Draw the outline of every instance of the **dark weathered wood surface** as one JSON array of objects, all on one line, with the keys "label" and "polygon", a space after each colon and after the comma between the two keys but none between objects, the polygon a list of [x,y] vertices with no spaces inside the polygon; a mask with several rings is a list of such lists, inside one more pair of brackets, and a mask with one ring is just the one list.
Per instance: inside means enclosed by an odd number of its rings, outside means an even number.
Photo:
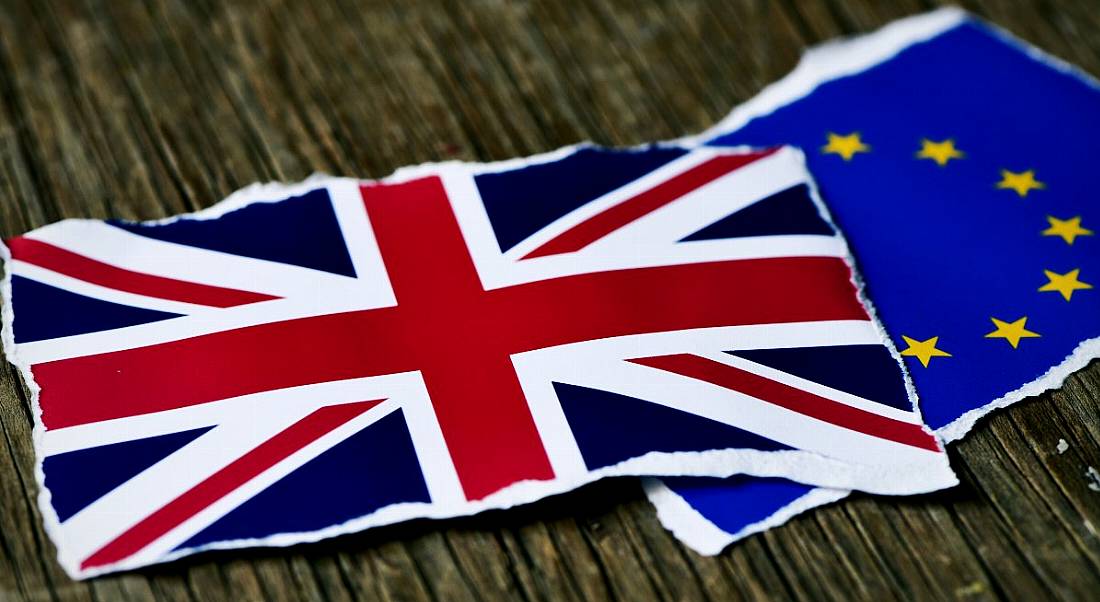
[{"label": "dark weathered wood surface", "polygon": [[[476,1],[379,5],[337,0],[260,2],[226,6],[211,0],[174,0],[154,5],[93,0],[47,5],[35,0],[5,0],[0,7],[0,235],[8,236],[66,217],[152,218],[198,209],[255,180],[297,180],[315,171],[379,177],[402,165],[452,158],[487,160],[532,154],[589,138],[607,144],[631,144],[698,132],[794,66],[802,47],[826,38],[871,29],[891,19],[932,7],[924,2],[680,2],[657,5]],[[710,559],[687,551],[660,527],[633,480],[606,482],[522,509],[445,522],[419,522],[292,549],[217,554],[82,583],[70,582],[57,565],[36,508],[28,395],[14,370],[4,363],[0,375],[0,600],[50,600],[517,599],[723,599],[760,598],[1100,599],[1100,494],[1085,476],[1089,466],[1100,467],[1100,364],[1094,363],[1060,390],[997,414],[952,451],[964,485],[946,493],[907,499],[857,498],[810,513]],[[1092,1],[991,1],[968,6],[1050,51],[1100,74],[1100,12]],[[1060,438],[1070,445],[1065,454],[1055,451]]]}]

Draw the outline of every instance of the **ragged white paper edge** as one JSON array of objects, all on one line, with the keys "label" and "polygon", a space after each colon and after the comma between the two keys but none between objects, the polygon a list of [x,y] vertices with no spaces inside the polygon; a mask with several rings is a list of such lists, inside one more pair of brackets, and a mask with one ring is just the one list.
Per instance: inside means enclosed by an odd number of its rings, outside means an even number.
[{"label": "ragged white paper edge", "polygon": [[[1036,47],[998,26],[984,21],[957,7],[949,7],[895,21],[872,33],[830,41],[807,50],[794,70],[779,81],[769,85],[756,96],[735,108],[719,123],[700,134],[679,139],[671,144],[701,145],[723,133],[737,130],[753,119],[769,114],[812,93],[820,85],[841,77],[861,72],[889,60],[912,45],[932,39],[966,22],[978,22],[992,33],[1040,63],[1077,79],[1100,91],[1100,81],[1082,69]],[[657,479],[648,479],[645,489],[663,525],[689,547],[704,555],[715,555],[731,543],[764,529],[780,525],[802,512],[846,497],[851,491],[819,488],[780,509],[769,518],[733,534],[725,533],[692,508],[687,502]],[[970,410],[935,431],[948,444],[963,438],[984,415],[1027,398],[1060,388],[1068,377],[1100,356],[1100,337],[1082,341],[1069,356],[1039,377],[981,407]]]},{"label": "ragged white paper edge", "polygon": [[735,533],[728,533],[717,526],[688,504],[683,498],[657,478],[642,478],[642,485],[649,500],[655,507],[659,521],[680,541],[702,555],[711,556],[718,554],[729,545],[748,536],[782,525],[795,516],[809,510],[847,497],[850,492],[842,489],[816,488],[781,508],[765,519],[745,526]]},{"label": "ragged white paper edge", "polygon": [[753,119],[766,115],[810,94],[820,85],[829,81],[864,71],[888,60],[912,45],[931,39],[966,21],[970,16],[967,12],[956,7],[949,7],[927,13],[897,20],[872,33],[830,40],[806,50],[795,69],[778,81],[767,86],[754,97],[736,107],[718,123],[699,134],[674,140],[670,144],[701,145],[720,134],[737,130]]},{"label": "ragged white paper edge", "polygon": [[[807,451],[768,451],[730,449],[699,452],[653,452],[574,477],[559,477],[549,481],[523,481],[511,485],[483,499],[463,502],[401,503],[383,507],[367,515],[315,531],[277,534],[261,538],[223,541],[149,557],[135,556],[115,564],[81,570],[79,558],[72,558],[58,545],[58,561],[71,577],[78,579],[165,562],[207,550],[255,547],[281,547],[310,542],[419,518],[452,518],[529,503],[612,476],[697,476],[724,477],[741,474],[763,477],[781,477],[842,491],[858,483],[860,489],[886,494],[919,493],[951,487],[958,483],[944,456],[918,465],[858,466]],[[316,174],[297,184],[257,183],[237,191],[213,206],[198,211],[143,223],[162,224],[184,219],[212,219],[256,202],[274,202],[335,182],[395,184],[458,169],[479,173],[503,171],[559,160],[579,150],[600,147],[585,142],[531,157],[489,163],[441,162],[401,168],[388,177],[377,180],[361,180]],[[6,268],[0,286],[3,303],[2,344],[9,361],[18,368],[31,393],[36,480],[39,488],[38,503],[48,535],[55,544],[63,541],[60,521],[50,501],[43,468],[42,440],[45,432],[39,400],[40,390],[31,373],[31,362],[21,356],[14,341],[10,251],[0,240],[0,256]],[[874,310],[867,302],[848,251],[845,261],[880,338],[900,363],[896,349],[874,317]],[[832,224],[807,171],[813,199],[827,221]],[[800,150],[788,147],[786,151],[797,155],[805,171],[805,162]],[[653,145],[644,145],[619,151],[641,151]],[[903,487],[898,488],[898,474],[906,474]]]}]

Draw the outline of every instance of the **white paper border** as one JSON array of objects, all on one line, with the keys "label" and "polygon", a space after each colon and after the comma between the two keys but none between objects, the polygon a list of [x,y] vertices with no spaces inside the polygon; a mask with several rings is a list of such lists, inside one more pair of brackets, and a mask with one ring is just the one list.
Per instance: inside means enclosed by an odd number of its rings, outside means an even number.
[{"label": "white paper border", "polygon": [[701,555],[710,556],[717,555],[729,545],[746,537],[783,524],[795,516],[809,510],[847,497],[850,492],[843,489],[815,488],[781,508],[763,520],[748,524],[735,533],[728,533],[717,526],[692,507],[679,495],[657,478],[642,478],[644,492],[657,511],[657,516],[664,527],[673,533],[678,540]]}]

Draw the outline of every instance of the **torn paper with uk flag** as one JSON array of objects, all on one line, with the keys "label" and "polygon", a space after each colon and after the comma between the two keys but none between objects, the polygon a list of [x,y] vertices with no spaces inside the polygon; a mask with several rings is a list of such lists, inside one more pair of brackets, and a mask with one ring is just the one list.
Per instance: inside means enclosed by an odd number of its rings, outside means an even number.
[{"label": "torn paper with uk flag", "polygon": [[[915,413],[895,351],[862,302],[849,266],[847,246],[824,213],[800,152],[794,149],[654,148],[617,151],[581,146],[526,160],[484,165],[450,163],[407,169],[379,182],[319,177],[294,186],[256,185],[201,213],[157,222],[66,220],[6,241],[4,349],[33,392],[41,511],[65,569],[77,578],[159,562],[207,549],[288,545],[420,517],[443,518],[525,503],[612,475],[775,476],[816,486],[902,495],[939,489],[956,483],[940,444]],[[762,361],[776,352],[860,358],[840,371],[864,374],[872,363],[881,388],[849,389]]]},{"label": "torn paper with uk flag", "polygon": [[[1100,153],[1100,85],[1090,76],[957,9],[946,9],[896,22],[871,35],[825,45],[808,53],[794,72],[733,112],[725,121],[692,142],[708,146],[793,144],[802,148],[827,205],[848,240],[879,318],[907,361],[926,422],[948,442],[962,437],[985,413],[1061,385],[1066,377],[1100,355],[1100,242],[1095,234],[1100,221],[1092,163]],[[691,547],[711,555],[741,537],[781,523],[801,511],[844,497],[847,491],[815,488],[785,480],[734,477],[727,480],[682,478],[647,482],[646,488],[663,522]],[[798,370],[822,370],[806,362]]]}]

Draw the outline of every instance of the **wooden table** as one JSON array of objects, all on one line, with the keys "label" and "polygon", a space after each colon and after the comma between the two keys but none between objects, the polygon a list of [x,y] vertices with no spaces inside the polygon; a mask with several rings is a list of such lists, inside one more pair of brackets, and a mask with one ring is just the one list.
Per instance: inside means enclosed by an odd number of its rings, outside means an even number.
[{"label": "wooden table", "polygon": [[[66,217],[154,218],[198,209],[255,180],[298,180],[316,171],[365,177],[382,176],[403,165],[447,159],[494,160],[537,153],[586,139],[617,145],[676,137],[703,129],[793,67],[802,48],[827,38],[872,29],[892,19],[932,7],[926,2],[681,2],[657,5],[488,1],[359,6],[343,0],[282,1],[224,6],[210,0],[176,0],[152,6],[102,0],[47,5],[13,0],[0,9],[0,235],[9,236]],[[963,484],[949,492],[904,499],[858,497],[797,518],[785,526],[748,539],[717,558],[703,558],[686,549],[661,528],[634,480],[609,481],[525,508],[459,520],[412,523],[292,549],[221,553],[76,584],[59,569],[36,507],[28,394],[11,366],[0,367],[0,600],[62,600],[521,599],[935,598],[1097,599],[1100,595],[1100,494],[1085,476],[1089,466],[1100,467],[1100,364],[1095,362],[1058,391],[998,413],[951,452]],[[1047,50],[1100,74],[1100,13],[1091,1],[989,2],[968,6]]]}]

